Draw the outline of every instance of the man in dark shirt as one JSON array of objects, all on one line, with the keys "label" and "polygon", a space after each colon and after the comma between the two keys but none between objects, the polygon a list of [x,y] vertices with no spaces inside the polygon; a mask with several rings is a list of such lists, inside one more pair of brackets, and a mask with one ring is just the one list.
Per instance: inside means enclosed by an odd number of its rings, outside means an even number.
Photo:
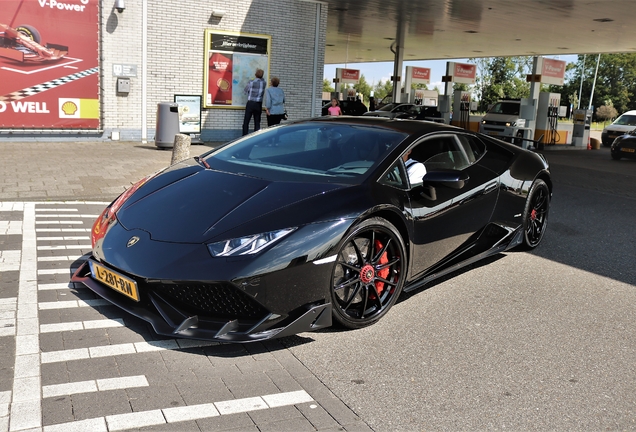
[{"label": "man in dark shirt", "polygon": [[244,136],[248,134],[250,121],[252,116],[254,117],[254,131],[258,131],[260,128],[260,122],[261,118],[263,97],[266,85],[263,79],[264,71],[261,69],[257,69],[255,73],[255,79],[249,81],[244,90],[244,91],[248,98],[246,105],[245,113],[242,131]]}]

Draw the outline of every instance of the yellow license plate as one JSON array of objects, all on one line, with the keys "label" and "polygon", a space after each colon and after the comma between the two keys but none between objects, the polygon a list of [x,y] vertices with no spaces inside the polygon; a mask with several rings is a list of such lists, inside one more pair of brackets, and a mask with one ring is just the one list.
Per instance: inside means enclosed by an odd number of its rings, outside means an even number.
[{"label": "yellow license plate", "polygon": [[487,134],[492,136],[496,136],[500,134],[497,132],[488,132]]},{"label": "yellow license plate", "polygon": [[633,148],[621,148],[622,153],[623,152],[634,153],[636,150]]},{"label": "yellow license plate", "polygon": [[93,260],[89,261],[92,277],[113,289],[131,298],[136,301],[139,301],[139,296],[137,286],[135,281],[118,273],[104,267]]}]

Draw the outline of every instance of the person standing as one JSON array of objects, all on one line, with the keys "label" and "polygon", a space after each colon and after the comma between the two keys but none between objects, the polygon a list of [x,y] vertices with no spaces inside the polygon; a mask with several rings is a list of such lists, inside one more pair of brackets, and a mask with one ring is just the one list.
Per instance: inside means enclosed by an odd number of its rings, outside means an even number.
[{"label": "person standing", "polygon": [[331,116],[338,116],[342,115],[342,111],[336,98],[332,98],[331,103],[331,107],[328,108],[328,114]]},{"label": "person standing", "polygon": [[264,71],[260,68],[255,71],[255,78],[249,81],[244,90],[244,91],[248,98],[246,105],[243,126],[243,135],[248,135],[249,127],[252,115],[254,118],[254,131],[258,131],[260,129],[260,125],[262,110],[263,95],[264,95],[266,83],[263,79]]},{"label": "person standing", "polygon": [[267,122],[268,126],[278,125],[284,117],[285,111],[285,95],[283,90],[279,88],[280,81],[278,77],[271,77],[271,87],[268,87],[265,92],[266,108]]}]

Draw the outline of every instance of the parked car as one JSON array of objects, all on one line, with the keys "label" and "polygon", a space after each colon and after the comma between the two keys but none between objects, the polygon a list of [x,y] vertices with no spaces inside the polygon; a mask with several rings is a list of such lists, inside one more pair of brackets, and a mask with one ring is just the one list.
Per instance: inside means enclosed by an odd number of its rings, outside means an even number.
[{"label": "parked car", "polygon": [[636,127],[636,110],[632,110],[626,112],[621,115],[611,124],[605,127],[602,132],[601,137],[602,145],[610,147],[615,139],[620,136],[635,129]]},{"label": "parked car", "polygon": [[413,104],[403,103],[390,103],[377,110],[368,112],[363,114],[365,116],[379,117],[392,118],[396,118],[397,116],[404,115],[409,116],[407,115],[417,116],[420,112],[422,106]]},{"label": "parked car", "polygon": [[[335,324],[351,329],[372,325],[389,312],[402,291],[412,291],[434,280],[490,256],[519,247],[526,249],[538,247],[546,231],[552,188],[549,166],[543,156],[486,136],[438,123],[370,117],[317,117],[260,130],[204,154],[173,165],[134,184],[104,209],[91,230],[92,253],[73,275],[72,282],[81,283],[115,305],[150,323],[156,332],[167,336],[237,342],[249,342],[320,329]],[[410,180],[404,160],[406,156],[426,167],[424,176]]]},{"label": "parked car", "polygon": [[624,158],[636,159],[636,129],[632,129],[632,130],[619,136],[615,138],[611,146],[611,155],[612,159],[617,160]]}]

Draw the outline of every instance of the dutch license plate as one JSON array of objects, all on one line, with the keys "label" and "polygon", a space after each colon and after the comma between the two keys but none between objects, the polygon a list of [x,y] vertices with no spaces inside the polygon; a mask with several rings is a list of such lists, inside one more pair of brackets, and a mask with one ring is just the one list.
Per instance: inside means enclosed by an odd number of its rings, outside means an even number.
[{"label": "dutch license plate", "polygon": [[488,132],[488,135],[495,136],[499,135],[499,132]]},{"label": "dutch license plate", "polygon": [[623,152],[634,153],[636,150],[633,148],[621,148],[622,153]]},{"label": "dutch license plate", "polygon": [[96,262],[91,260],[89,262],[93,278],[99,281],[113,289],[131,298],[136,301],[139,301],[139,296],[137,286],[135,281],[118,273],[104,267]]}]

